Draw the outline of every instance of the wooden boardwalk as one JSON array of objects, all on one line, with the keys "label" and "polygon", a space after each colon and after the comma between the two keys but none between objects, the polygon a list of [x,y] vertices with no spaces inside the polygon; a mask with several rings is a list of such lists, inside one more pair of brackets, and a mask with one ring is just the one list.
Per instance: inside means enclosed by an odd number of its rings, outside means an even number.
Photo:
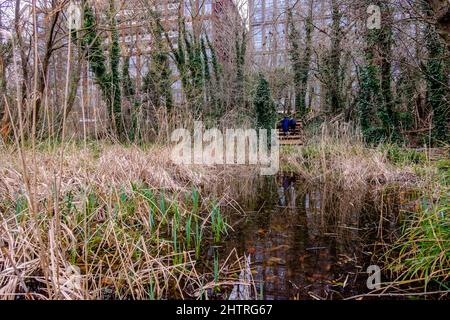
[{"label": "wooden boardwalk", "polygon": [[296,128],[294,132],[290,131],[288,135],[284,135],[283,131],[281,127],[282,126],[278,126],[278,134],[280,142],[280,145],[303,145],[304,141],[304,137],[302,133],[303,131],[300,123],[297,123]]}]

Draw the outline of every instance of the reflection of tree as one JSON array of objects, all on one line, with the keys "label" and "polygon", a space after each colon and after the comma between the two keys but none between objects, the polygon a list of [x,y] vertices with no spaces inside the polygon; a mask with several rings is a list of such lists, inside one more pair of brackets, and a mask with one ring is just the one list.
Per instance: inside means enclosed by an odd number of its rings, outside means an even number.
[{"label": "reflection of tree", "polygon": [[287,207],[291,210],[296,208],[297,195],[296,190],[296,179],[293,174],[289,175],[281,175],[277,177],[277,183],[278,187],[277,191],[279,200],[279,206],[283,207]]},{"label": "reflection of tree", "polygon": [[[366,192],[339,190],[329,185],[312,188],[304,182],[296,182],[292,176],[279,176],[275,178],[254,179],[250,182],[238,180],[237,188],[246,201],[236,199],[246,212],[250,212],[246,219],[233,226],[235,231],[232,240],[226,245],[231,249],[237,247],[240,253],[245,252],[252,254],[253,269],[257,272],[254,277],[257,287],[262,280],[264,284],[263,291],[265,298],[291,298],[295,296],[302,298],[311,298],[311,294],[324,298],[328,298],[341,288],[332,282],[344,282],[348,274],[352,281],[357,264],[364,265],[361,254],[363,247],[361,239],[365,232],[363,228],[368,221],[374,221],[367,216],[373,212],[373,208],[365,209]],[[280,207],[280,200],[285,201],[286,205]]]},{"label": "reflection of tree", "polygon": [[278,190],[279,204],[281,207],[285,207],[286,205],[286,200],[285,189],[283,187],[279,187]]}]

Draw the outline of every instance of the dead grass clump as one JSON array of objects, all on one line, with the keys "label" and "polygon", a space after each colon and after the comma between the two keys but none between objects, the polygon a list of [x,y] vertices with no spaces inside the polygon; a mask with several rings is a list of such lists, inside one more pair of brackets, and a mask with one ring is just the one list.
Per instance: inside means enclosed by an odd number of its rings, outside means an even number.
[{"label": "dead grass clump", "polygon": [[411,167],[398,167],[389,162],[387,158],[387,153],[379,149],[367,147],[358,133],[350,130],[348,125],[335,124],[330,126],[322,125],[320,135],[314,135],[307,139],[305,146],[283,149],[281,153],[281,162],[287,170],[297,172],[308,180],[331,183],[346,189],[361,190],[366,190],[368,186],[378,186],[393,183],[399,183],[406,184],[415,182],[415,174]]},{"label": "dead grass clump", "polygon": [[[35,225],[26,202],[20,198],[13,202],[1,202],[0,212],[0,299],[26,298],[31,299],[134,299],[206,298],[217,294],[216,288],[221,288],[220,295],[230,293],[234,283],[241,281],[236,277],[246,265],[234,251],[229,257],[214,256],[214,261],[209,261],[205,251],[210,242],[220,241],[222,236],[227,233],[227,226],[218,206],[208,199],[202,199],[196,190],[186,193],[170,194],[154,189],[133,185],[130,191],[114,189],[108,192],[90,187],[82,192],[64,194],[57,207],[48,199],[38,202],[39,230],[33,229]],[[36,230],[42,240],[43,247],[34,239]],[[42,259],[45,259],[47,269],[42,271]],[[41,253],[41,249],[47,254],[44,258]]]},{"label": "dead grass clump", "polygon": [[[12,147],[4,146],[0,158],[0,298],[11,299],[23,298],[36,299],[138,299],[203,298],[217,294],[216,288],[226,295],[244,265],[235,252],[229,257],[215,257],[211,262],[203,252],[210,242],[219,241],[227,231],[227,224],[220,212],[219,199],[200,198],[196,187],[208,184],[218,184],[223,176],[231,174],[224,169],[203,167],[183,167],[170,162],[170,148],[153,146],[146,149],[95,143],[86,148],[79,147],[76,143],[67,143],[64,148],[41,145],[33,151],[25,148],[21,149],[27,168],[27,176],[17,153]],[[32,187],[26,188],[26,175]]]},{"label": "dead grass clump", "polygon": [[[130,189],[130,183],[144,183],[150,187],[175,191],[185,189],[187,185],[197,185],[214,183],[220,179],[220,172],[213,168],[176,165],[170,161],[170,148],[152,147],[147,150],[143,150],[137,147],[128,147],[109,145],[101,146],[100,152],[97,148],[81,148],[74,144],[69,144],[65,148],[61,172],[59,168],[59,149],[40,151],[36,153],[36,171],[32,173],[36,180],[36,193],[38,198],[43,199],[54,186],[56,179],[61,178],[61,193],[83,189],[87,186],[98,187],[103,189],[124,188]],[[11,149],[4,149],[0,156],[0,197],[12,199],[18,194],[24,194],[24,181],[20,162],[16,152]],[[32,159],[31,151],[27,150],[23,153],[27,159]]]}]

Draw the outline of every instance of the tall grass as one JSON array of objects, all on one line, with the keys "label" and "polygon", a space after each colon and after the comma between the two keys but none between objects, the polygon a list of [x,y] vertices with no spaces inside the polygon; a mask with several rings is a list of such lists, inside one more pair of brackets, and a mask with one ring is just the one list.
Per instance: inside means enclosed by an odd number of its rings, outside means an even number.
[{"label": "tall grass", "polygon": [[[445,147],[438,150],[422,149],[412,149],[401,145],[386,143],[375,146],[365,144],[361,134],[349,124],[334,123],[322,125],[306,132],[306,144],[300,147],[286,147],[281,152],[281,162],[285,170],[299,174],[307,181],[326,185],[339,190],[354,190],[351,202],[357,201],[359,195],[369,191],[384,195],[392,187],[405,191],[411,190],[416,196],[410,201],[417,201],[413,208],[403,210],[401,224],[396,233],[388,235],[379,232],[380,237],[387,236],[394,239],[394,243],[386,243],[385,250],[379,262],[384,264],[386,272],[392,274],[393,280],[382,289],[383,294],[389,290],[400,290],[402,295],[423,290],[425,293],[431,290],[448,294],[450,286],[449,282],[450,266],[450,239],[449,184],[450,180],[449,149]],[[386,217],[381,208],[379,226],[381,231],[385,219],[394,219],[393,224],[398,217]]]},{"label": "tall grass", "polygon": [[[184,167],[175,165],[169,161],[170,148],[154,146],[143,148],[95,142],[91,142],[82,147],[70,140],[61,145],[38,143],[30,147],[21,142],[16,150],[3,145],[0,155],[0,244],[1,249],[0,272],[0,298],[26,297],[36,299],[97,299],[120,298],[149,299],[182,298],[206,298],[224,283],[229,284],[234,274],[240,274],[239,256],[233,262],[227,258],[221,267],[218,256],[208,257],[213,261],[204,261],[208,246],[220,244],[231,230],[221,209],[221,201],[212,201],[201,191],[203,186],[220,186],[222,177],[237,173],[226,168]],[[301,147],[283,148],[281,162],[284,169],[298,173],[307,181],[335,186],[337,191],[344,189],[358,192],[350,192],[351,197],[342,202],[355,204],[359,195],[374,187],[381,189],[392,184],[400,188],[413,186],[424,195],[419,209],[410,213],[398,240],[390,251],[389,262],[402,283],[420,282],[425,288],[436,285],[443,290],[448,289],[448,181],[448,177],[436,172],[446,170],[447,159],[439,160],[442,165],[437,166],[427,153],[387,144],[371,148],[365,145],[358,132],[345,125],[334,124],[333,126],[322,126],[318,134],[310,135],[307,144]],[[79,267],[80,274],[73,278],[72,267]],[[33,167],[22,160],[33,158]]]},{"label": "tall grass", "polygon": [[405,291],[421,291],[425,294],[429,292],[447,294],[450,290],[450,190],[444,186],[438,193],[422,193],[418,201],[416,210],[409,210],[404,213],[400,235],[390,247],[385,256],[387,260],[386,270],[391,272],[395,279],[389,286]]},{"label": "tall grass", "polygon": [[[196,297],[203,289],[201,284],[218,283],[221,277],[230,278],[226,272],[218,273],[219,262],[216,258],[211,262],[218,265],[211,274],[196,261],[202,248],[207,248],[207,239],[215,237],[217,231],[207,220],[217,209],[217,204],[207,206],[201,202],[198,191],[192,192],[193,203],[178,202],[178,194],[170,194],[141,185],[133,185],[129,191],[112,188],[109,192],[101,188],[90,188],[65,194],[59,205],[60,217],[60,229],[58,237],[55,232],[56,216],[52,214],[53,204],[50,197],[38,201],[39,231],[43,236],[43,241],[51,248],[49,270],[52,296],[44,284],[47,280],[39,262],[39,244],[30,241],[29,234],[33,232],[33,222],[27,202],[20,196],[14,201],[0,202],[1,210],[0,238],[11,258],[11,262],[5,262],[0,272],[1,298],[15,298],[26,295],[35,299],[57,298],[98,299],[116,298],[151,299]],[[196,226],[196,251],[190,251],[191,232],[188,227],[195,213]],[[67,271],[74,267],[79,268],[80,273],[75,278]],[[202,237],[208,233],[212,237]],[[13,270],[21,270],[17,275]]]},{"label": "tall grass", "polygon": [[[20,76],[15,77],[17,107],[11,108],[6,102],[6,111],[10,117],[15,146],[1,144],[0,154],[0,298],[13,299],[20,297],[35,299],[159,298],[208,296],[206,288],[217,277],[198,269],[202,266],[196,261],[208,239],[220,236],[223,226],[213,229],[208,218],[213,207],[205,206],[197,190],[192,193],[192,204],[179,202],[178,195],[192,185],[196,186],[206,183],[213,183],[220,178],[215,170],[213,175],[205,168],[189,169],[169,163],[171,149],[152,146],[145,150],[132,146],[126,147],[108,142],[88,142],[84,125],[82,149],[68,137],[68,112],[69,90],[72,73],[72,32],[68,32],[67,50],[61,128],[49,130],[58,137],[43,141],[45,124],[39,132],[38,98],[44,100],[38,91],[39,56],[38,37],[32,37],[30,55],[34,76],[27,99],[22,99]],[[171,124],[167,118],[161,130],[161,141],[167,142],[170,128],[178,119]],[[37,1],[32,1],[31,10],[34,32],[37,36]],[[13,54],[13,74],[20,75],[17,54]],[[16,39],[12,39],[14,53],[18,50]],[[195,251],[191,251],[191,240],[195,242]],[[192,240],[192,226],[196,229]],[[193,117],[186,122],[192,125]]]},{"label": "tall grass", "polygon": [[215,205],[212,209],[211,216],[211,224],[212,228],[213,238],[216,243],[220,242],[222,234],[228,233],[227,232],[227,225],[224,218],[222,217],[219,206]]},{"label": "tall grass", "polygon": [[370,147],[366,145],[361,133],[349,123],[326,123],[317,128],[306,132],[306,143],[299,147],[286,147],[281,150],[281,162],[283,171],[295,172],[307,180],[316,183],[328,183],[345,189],[364,190],[374,186],[381,186],[391,183],[414,184],[414,172],[411,167],[405,166],[400,168],[390,161],[393,151],[394,145],[386,145],[386,147]]}]

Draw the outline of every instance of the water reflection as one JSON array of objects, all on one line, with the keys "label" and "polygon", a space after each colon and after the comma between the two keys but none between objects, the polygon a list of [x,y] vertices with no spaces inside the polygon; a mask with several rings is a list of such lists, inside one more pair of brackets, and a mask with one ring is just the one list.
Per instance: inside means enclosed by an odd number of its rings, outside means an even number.
[{"label": "water reflection", "polygon": [[365,286],[366,276],[364,272],[369,264],[370,256],[366,252],[377,235],[377,222],[379,218],[365,190],[355,191],[337,190],[326,185],[313,187],[292,175],[281,175],[274,178],[263,178],[255,179],[250,182],[239,179],[233,187],[234,182],[226,183],[239,191],[239,196],[233,195],[247,214],[244,220],[241,214],[228,213],[234,230],[224,244],[223,255],[235,248],[241,253],[251,254],[255,283],[263,287],[258,289],[265,299],[335,299],[367,292]]}]

